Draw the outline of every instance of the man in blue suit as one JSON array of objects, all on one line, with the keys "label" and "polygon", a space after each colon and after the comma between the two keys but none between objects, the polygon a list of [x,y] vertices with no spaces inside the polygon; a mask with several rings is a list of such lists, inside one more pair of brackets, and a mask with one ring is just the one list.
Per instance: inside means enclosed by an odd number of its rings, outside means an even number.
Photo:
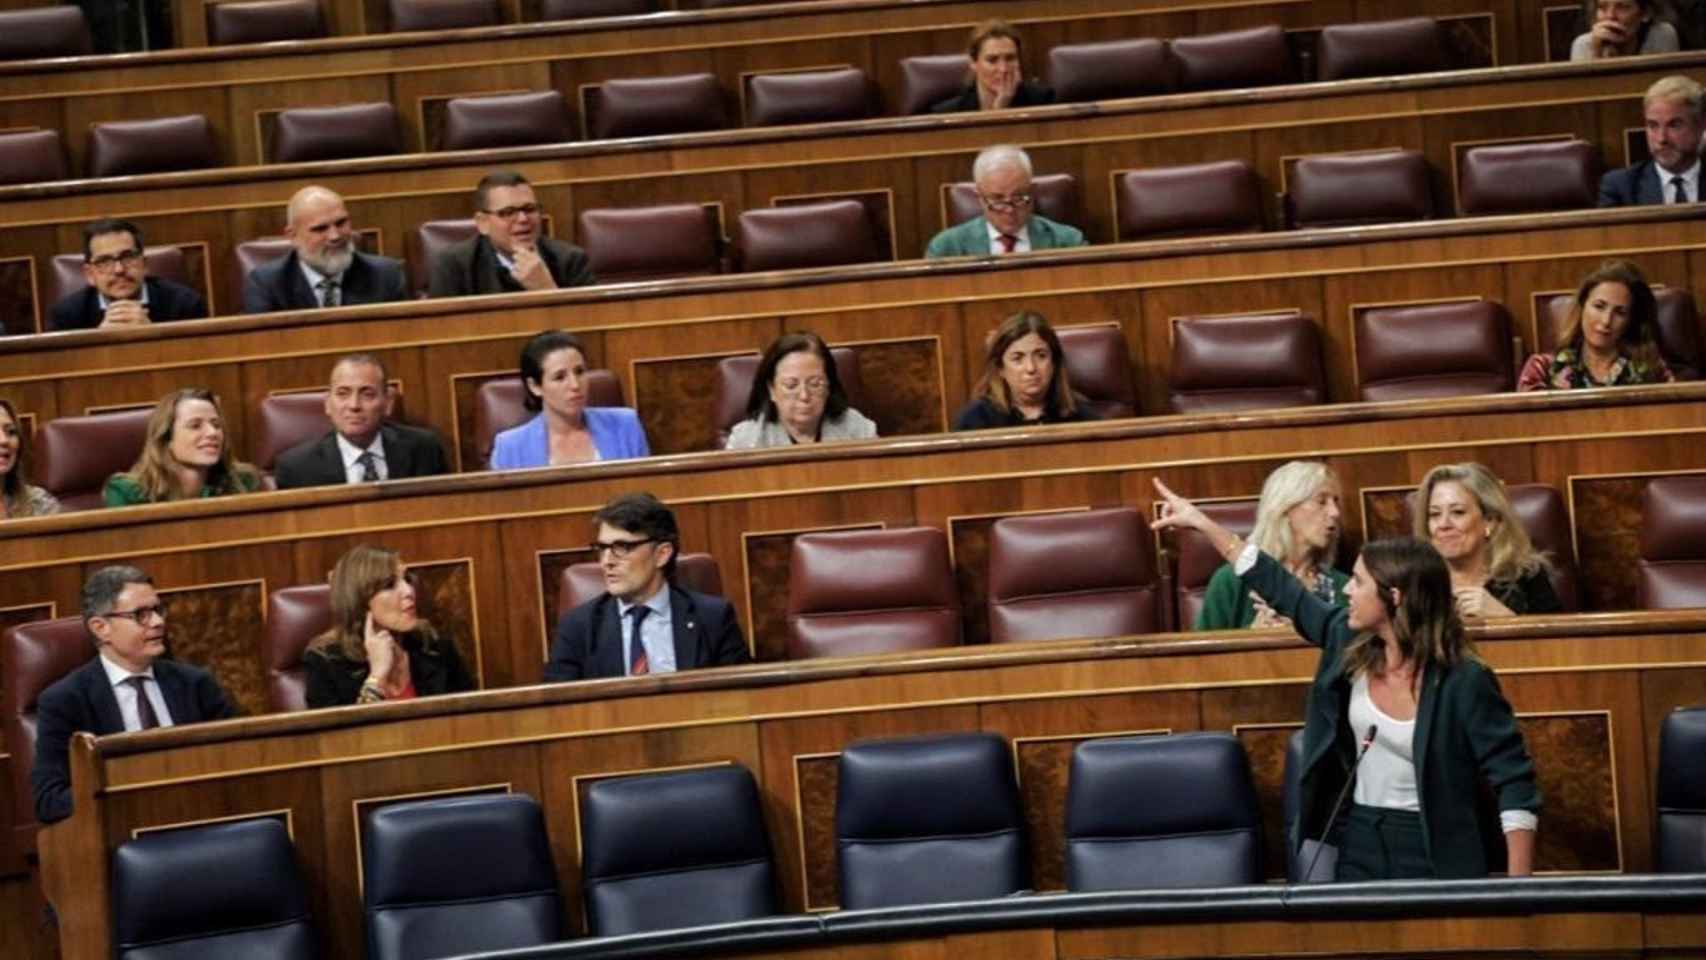
[{"label": "man in blue suit", "polygon": [[1028,155],[1020,148],[1008,145],[989,147],[979,154],[973,165],[973,179],[984,214],[938,233],[929,243],[925,253],[926,258],[957,256],[984,256],[1081,246],[1085,244],[1084,236],[1077,228],[1049,220],[1034,213],[1036,201],[1032,189],[1032,166]]},{"label": "man in blue suit", "polygon": [[1703,92],[1700,84],[1685,76],[1669,76],[1655,82],[1645,94],[1643,105],[1646,137],[1650,159],[1630,167],[1606,173],[1601,180],[1598,206],[1603,207],[1700,202],[1702,134],[1706,129],[1703,117]]},{"label": "man in blue suit", "polygon": [[607,593],[562,615],[544,673],[546,681],[632,676],[750,662],[746,641],[730,603],[720,598],[688,590],[673,583],[680,533],[673,513],[649,493],[618,496],[593,517],[598,537],[592,546],[603,573]]}]

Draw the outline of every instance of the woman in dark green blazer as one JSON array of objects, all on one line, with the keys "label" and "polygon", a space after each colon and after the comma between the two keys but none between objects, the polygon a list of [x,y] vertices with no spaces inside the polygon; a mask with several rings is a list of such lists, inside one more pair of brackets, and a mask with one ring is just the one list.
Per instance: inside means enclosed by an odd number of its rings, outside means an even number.
[{"label": "woman in dark green blazer", "polygon": [[1333,608],[1311,595],[1278,564],[1156,481],[1165,506],[1154,527],[1190,527],[1203,532],[1251,590],[1293,621],[1302,637],[1323,648],[1305,716],[1300,816],[1288,840],[1297,849],[1304,839],[1321,839],[1334,804],[1357,762],[1358,731],[1374,726],[1379,732],[1357,771],[1354,802],[1342,818],[1338,880],[1480,877],[1490,872],[1482,838],[1492,825],[1482,823],[1477,807],[1478,781],[1486,780],[1496,797],[1510,876],[1531,874],[1539,797],[1533,767],[1511,709],[1493,675],[1464,634],[1445,562],[1432,546],[1409,537],[1368,543],[1355,565],[1346,607]]}]

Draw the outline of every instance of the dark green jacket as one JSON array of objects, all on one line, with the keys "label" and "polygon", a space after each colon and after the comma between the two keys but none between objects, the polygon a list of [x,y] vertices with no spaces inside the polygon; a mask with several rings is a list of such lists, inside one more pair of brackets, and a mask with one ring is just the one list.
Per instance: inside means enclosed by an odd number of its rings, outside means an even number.
[{"label": "dark green jacket", "polygon": [[[1486,780],[1500,809],[1540,810],[1541,800],[1532,764],[1513,713],[1489,667],[1470,659],[1450,669],[1427,669],[1418,709],[1413,755],[1417,758],[1417,781],[1426,850],[1436,879],[1487,876],[1486,841],[1500,837],[1498,822],[1484,823],[1478,809],[1479,781]],[[1341,669],[1341,653],[1355,635],[1348,624],[1348,608],[1324,605],[1271,558],[1261,554],[1253,568],[1241,578],[1277,611],[1290,617],[1303,637],[1323,649],[1311,690],[1305,719],[1299,825],[1293,825],[1288,840],[1296,849],[1305,837],[1318,840],[1355,758],[1358,743],[1346,720],[1352,677]]]},{"label": "dark green jacket", "polygon": [[[1255,617],[1255,605],[1250,595],[1250,590],[1244,587],[1230,564],[1223,564],[1212,576],[1205,590],[1203,607],[1198,611],[1193,630],[1244,629],[1250,627]],[[1343,606],[1345,599],[1344,589],[1349,577],[1335,568],[1328,567],[1324,570],[1337,606]]]}]

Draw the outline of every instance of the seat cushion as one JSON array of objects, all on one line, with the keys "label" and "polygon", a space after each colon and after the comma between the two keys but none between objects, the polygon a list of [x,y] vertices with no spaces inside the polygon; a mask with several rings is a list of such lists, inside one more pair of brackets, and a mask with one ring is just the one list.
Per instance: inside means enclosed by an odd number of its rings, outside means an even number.
[{"label": "seat cushion", "polygon": [[1287,199],[1289,219],[1294,227],[1311,228],[1423,220],[1433,217],[1429,167],[1419,151],[1398,150],[1367,153],[1310,156],[1299,159],[1292,169]]},{"label": "seat cushion", "polygon": [[699,204],[675,204],[634,208],[582,210],[580,214],[578,239],[588,254],[595,275],[607,283],[717,274],[722,269],[718,240],[711,215]]},{"label": "seat cushion", "polygon": [[1247,410],[1325,404],[1327,396],[1318,330],[1310,318],[1291,313],[1245,316],[1181,318],[1173,325],[1168,404],[1171,413],[1237,412]]},{"label": "seat cushion", "polygon": [[663,135],[722,129],[728,125],[722,91],[714,74],[700,73],[679,76],[647,77],[608,80],[596,88],[596,103],[591,109],[591,138],[603,139]]},{"label": "seat cushion", "polygon": [[879,247],[874,226],[865,205],[855,200],[833,200],[828,201],[745,211],[738,219],[736,243],[741,256],[742,269],[749,272],[857,264],[887,259],[886,252]]},{"label": "seat cushion", "polygon": [[1155,632],[1159,627],[1159,589],[1153,563],[1153,543],[1143,519],[1130,507],[1001,518],[991,529],[987,596],[991,643],[1123,636]]},{"label": "seat cushion", "polygon": [[1357,313],[1354,333],[1360,396],[1364,400],[1428,399],[1505,392],[1514,388],[1510,317],[1502,305],[1488,301],[1468,302],[1380,308]]},{"label": "seat cushion", "polygon": [[44,58],[84,56],[93,52],[90,30],[83,11],[76,4],[58,4],[32,9],[0,11],[0,60],[18,60]]},{"label": "seat cushion", "polygon": [[1475,147],[1463,153],[1459,182],[1459,201],[1464,216],[1529,213],[1592,208],[1597,202],[1598,158],[1594,145],[1578,140],[1556,141]]},{"label": "seat cushion", "polygon": [[389,0],[392,31],[414,31],[455,29],[495,25],[502,22],[499,0]]}]

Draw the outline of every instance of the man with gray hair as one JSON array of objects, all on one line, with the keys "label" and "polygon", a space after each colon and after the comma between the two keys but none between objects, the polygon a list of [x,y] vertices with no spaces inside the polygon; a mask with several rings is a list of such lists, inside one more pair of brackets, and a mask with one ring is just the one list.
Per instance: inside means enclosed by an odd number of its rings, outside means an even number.
[{"label": "man with gray hair", "polygon": [[1605,207],[1700,202],[1702,135],[1706,128],[1703,118],[1703,90],[1699,83],[1685,76],[1674,75],[1659,79],[1648,88],[1643,101],[1646,140],[1650,159],[1630,167],[1608,172],[1601,179],[1598,206]]},{"label": "man with gray hair", "polygon": [[64,819],[72,813],[68,751],[71,734],[81,731],[102,735],[228,718],[236,714],[226,695],[208,671],[164,658],[167,612],[147,573],[129,565],[103,566],[88,578],[81,592],[81,616],[98,655],[47,688],[38,698],[37,739],[31,782],[37,819],[44,824]]},{"label": "man with gray hair", "polygon": [[939,233],[930,241],[925,253],[926,258],[1000,255],[1085,245],[1083,234],[1077,228],[1056,222],[1035,214],[1036,199],[1032,189],[1032,166],[1029,156],[1017,146],[1000,145],[987,148],[978,155],[973,166],[973,179],[983,214]]},{"label": "man with gray hair", "polygon": [[293,249],[283,257],[255,268],[247,277],[243,295],[243,313],[257,313],[401,301],[409,298],[402,264],[393,259],[365,254],[354,248],[354,230],[343,200],[337,193],[317,185],[299,190],[289,201],[284,232]]}]

